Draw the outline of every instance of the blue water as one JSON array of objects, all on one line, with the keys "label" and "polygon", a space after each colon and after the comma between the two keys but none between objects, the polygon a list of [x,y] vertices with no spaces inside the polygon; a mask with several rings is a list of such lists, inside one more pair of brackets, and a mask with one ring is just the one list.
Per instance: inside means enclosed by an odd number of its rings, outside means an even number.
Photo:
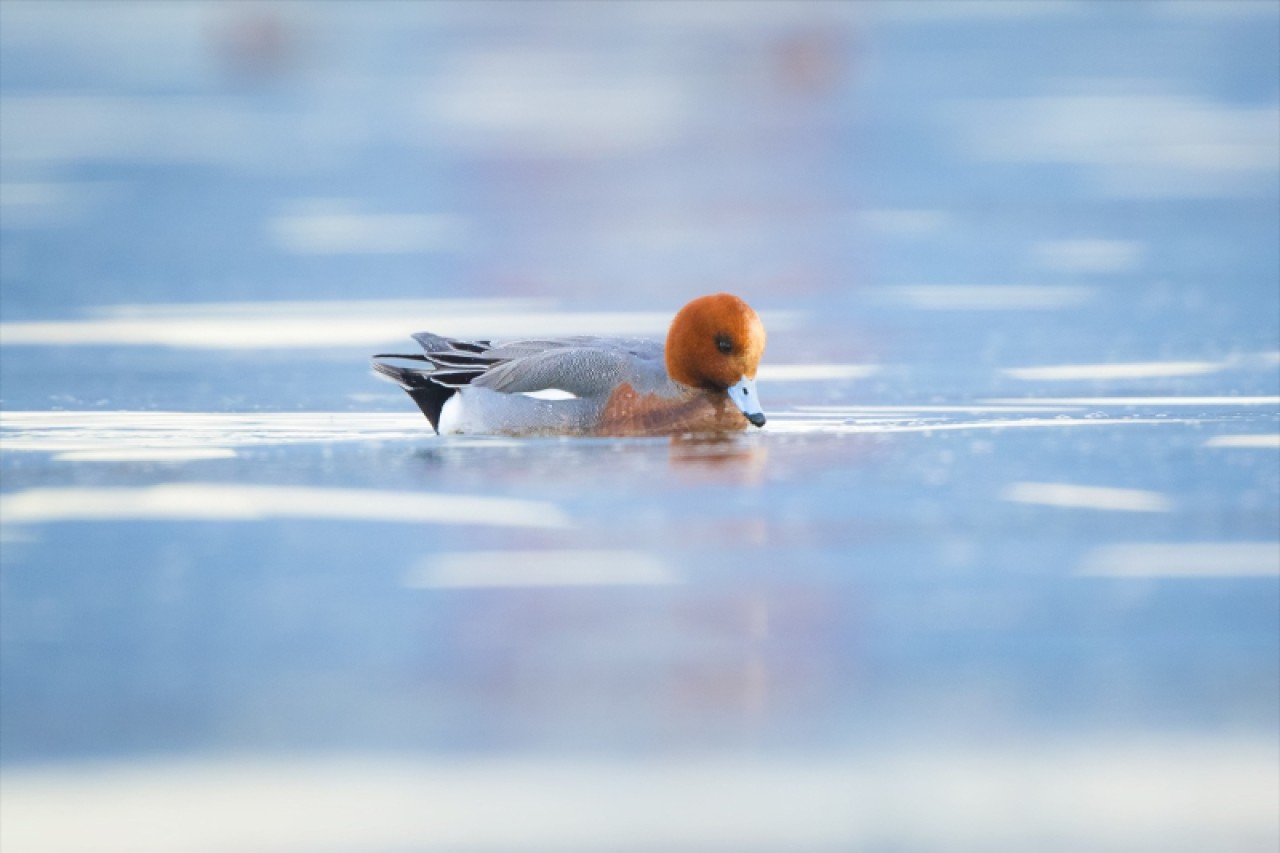
[{"label": "blue water", "polygon": [[[0,748],[5,850],[88,850],[108,836],[127,849],[418,850],[1274,849],[1280,834],[1280,94],[1280,8],[1271,2],[1149,3],[43,4],[7,1],[0,6]],[[739,293],[761,311],[770,334],[760,386],[770,425],[727,439],[439,439],[399,390],[372,377],[366,359],[421,330],[480,337],[612,330],[657,335],[687,298],[721,289]]]}]

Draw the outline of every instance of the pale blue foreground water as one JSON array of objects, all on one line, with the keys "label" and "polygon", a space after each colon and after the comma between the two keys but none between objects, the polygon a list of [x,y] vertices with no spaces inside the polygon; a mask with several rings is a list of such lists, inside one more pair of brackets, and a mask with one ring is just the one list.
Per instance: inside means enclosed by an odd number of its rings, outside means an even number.
[{"label": "pale blue foreground water", "polygon": [[[23,850],[1097,850],[1275,850],[1280,837],[1280,8],[1269,2],[1147,3],[31,4],[0,3],[0,757],[0,847]],[[670,316],[690,296],[727,288],[759,308],[771,335],[760,382],[768,427],[723,439],[439,439],[401,391],[372,377],[366,359],[421,330],[486,337],[594,332],[662,336]]]}]

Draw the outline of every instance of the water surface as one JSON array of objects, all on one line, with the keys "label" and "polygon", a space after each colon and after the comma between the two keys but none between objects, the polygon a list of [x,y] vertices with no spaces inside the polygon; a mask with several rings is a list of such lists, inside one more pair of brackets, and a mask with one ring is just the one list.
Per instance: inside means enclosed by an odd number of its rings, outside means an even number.
[{"label": "water surface", "polygon": [[[0,754],[6,851],[92,849],[105,837],[131,850],[942,850],[1275,850],[1280,832],[1280,131],[1280,23],[1274,3],[373,4],[6,4],[0,5],[0,381]],[[423,329],[460,336],[602,333],[658,336],[686,298],[731,289],[760,309],[771,337],[759,385],[769,425],[737,436],[611,439],[435,437],[402,391],[371,376],[366,359]]]}]

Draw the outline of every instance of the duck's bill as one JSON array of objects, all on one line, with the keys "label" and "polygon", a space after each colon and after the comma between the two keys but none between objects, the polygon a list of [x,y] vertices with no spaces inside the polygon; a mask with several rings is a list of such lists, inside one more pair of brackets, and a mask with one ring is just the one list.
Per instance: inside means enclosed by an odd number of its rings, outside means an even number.
[{"label": "duck's bill", "polygon": [[755,381],[744,376],[741,380],[727,389],[728,395],[735,405],[739,408],[750,423],[757,427],[761,427],[767,422],[759,402]]}]

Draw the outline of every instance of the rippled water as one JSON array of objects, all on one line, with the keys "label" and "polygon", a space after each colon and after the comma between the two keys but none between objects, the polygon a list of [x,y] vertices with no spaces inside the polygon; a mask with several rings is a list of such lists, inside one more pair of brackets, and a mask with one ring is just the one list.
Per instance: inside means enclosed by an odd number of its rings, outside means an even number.
[{"label": "rippled water", "polygon": [[[0,475],[0,756],[4,850],[92,850],[106,837],[129,850],[852,850],[1275,850],[1280,832],[1280,148],[1280,15],[1272,3],[443,4],[25,4],[0,4]],[[720,439],[437,438],[401,391],[372,377],[366,359],[423,329],[454,335],[661,334],[684,299],[726,288],[757,306],[771,335],[759,385],[768,427]]]}]

